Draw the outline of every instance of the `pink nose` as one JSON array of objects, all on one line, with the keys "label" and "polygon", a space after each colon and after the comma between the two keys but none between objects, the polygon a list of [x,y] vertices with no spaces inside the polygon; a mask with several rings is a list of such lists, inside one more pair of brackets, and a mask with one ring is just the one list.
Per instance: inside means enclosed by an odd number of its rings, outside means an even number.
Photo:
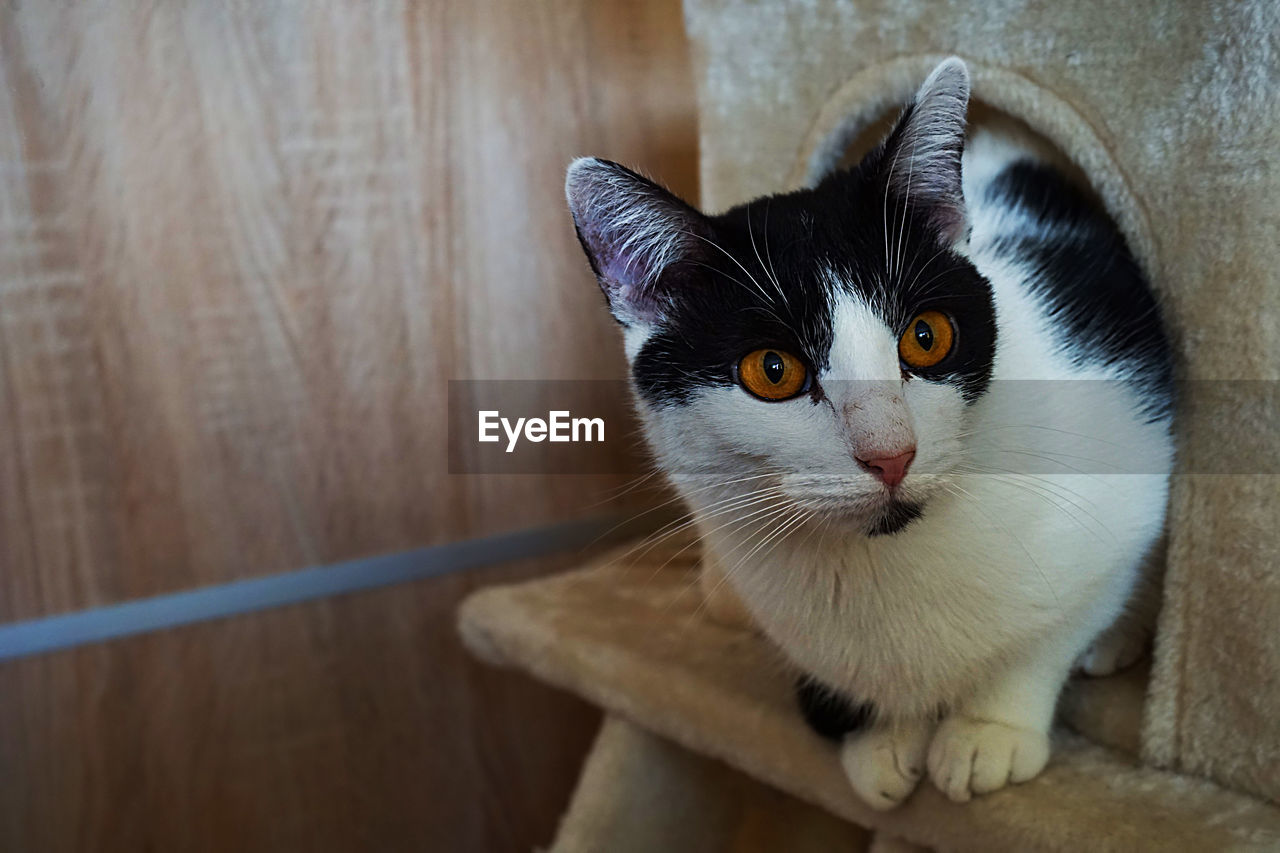
[{"label": "pink nose", "polygon": [[915,449],[913,448],[907,451],[892,457],[865,459],[858,459],[859,464],[891,488],[897,485],[905,478],[909,467],[915,456]]}]

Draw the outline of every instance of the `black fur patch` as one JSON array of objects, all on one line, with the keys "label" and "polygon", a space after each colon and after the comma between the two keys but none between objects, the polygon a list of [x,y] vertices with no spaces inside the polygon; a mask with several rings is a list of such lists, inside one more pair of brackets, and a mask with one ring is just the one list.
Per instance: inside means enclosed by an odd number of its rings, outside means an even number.
[{"label": "black fur patch", "polygon": [[837,740],[849,733],[857,731],[867,726],[874,714],[874,705],[870,703],[854,703],[842,694],[807,675],[802,675],[796,682],[796,693],[801,712],[808,725],[819,735],[828,739]]},{"label": "black fur patch", "polygon": [[894,500],[883,508],[868,530],[868,536],[887,535],[892,535],[902,530],[913,521],[919,519],[923,514],[923,506],[917,503]]},{"label": "black fur patch", "polygon": [[832,338],[833,288],[843,288],[867,302],[897,334],[920,312],[932,309],[950,314],[957,328],[956,344],[945,360],[917,375],[958,386],[970,401],[981,395],[989,381],[995,350],[995,317],[990,285],[967,260],[940,242],[926,211],[905,202],[889,189],[882,152],[875,152],[854,170],[833,174],[815,188],[758,200],[707,219],[709,239],[700,239],[693,255],[667,267],[655,288],[666,295],[665,318],[632,364],[638,392],[652,404],[681,405],[702,386],[733,384],[731,368],[744,354],[762,347],[783,347],[801,357],[815,375],[827,367]]},{"label": "black fur patch", "polygon": [[1009,167],[994,180],[987,190],[989,198],[1023,208],[1045,226],[1032,233],[998,239],[994,248],[1034,267],[1029,283],[1048,301],[1051,316],[1062,325],[1062,338],[1077,364],[1118,365],[1132,374],[1145,400],[1145,411],[1152,421],[1169,417],[1173,398],[1172,357],[1155,296],[1120,232],[1106,213],[1060,174],[1047,166],[1024,160]]}]

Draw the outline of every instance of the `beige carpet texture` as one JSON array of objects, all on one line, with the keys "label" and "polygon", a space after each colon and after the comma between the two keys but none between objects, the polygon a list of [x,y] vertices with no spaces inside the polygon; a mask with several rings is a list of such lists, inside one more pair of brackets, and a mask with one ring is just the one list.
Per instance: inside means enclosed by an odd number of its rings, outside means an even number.
[{"label": "beige carpet texture", "polygon": [[[600,850],[787,850],[761,842],[782,833],[831,835],[825,820],[811,822],[800,803],[811,804],[860,827],[880,829],[938,850],[1192,851],[1280,849],[1280,810],[1248,795],[1232,792],[1210,781],[1143,766],[1130,750],[1136,746],[1142,670],[1072,683],[1063,701],[1063,717],[1079,731],[1058,730],[1049,767],[1034,780],[961,804],[951,802],[926,782],[900,809],[875,813],[856,798],[840,766],[836,747],[811,732],[801,718],[793,694],[793,675],[770,644],[751,630],[727,627],[708,618],[697,582],[697,548],[679,540],[624,548],[569,574],[475,593],[462,607],[458,624],[469,649],[492,663],[515,667],[600,705],[611,716],[590,758],[554,849],[559,853]],[[789,796],[768,802],[753,785],[731,786],[724,765]],[[758,847],[733,843],[747,833],[746,822]]]}]

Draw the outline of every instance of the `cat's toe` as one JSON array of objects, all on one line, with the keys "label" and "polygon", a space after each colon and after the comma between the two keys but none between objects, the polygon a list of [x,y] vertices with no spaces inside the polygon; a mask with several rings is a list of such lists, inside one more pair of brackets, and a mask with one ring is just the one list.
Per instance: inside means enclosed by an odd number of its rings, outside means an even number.
[{"label": "cat's toe", "polygon": [[887,810],[900,804],[913,792],[923,774],[927,733],[907,732],[894,732],[885,728],[874,728],[846,738],[841,750],[841,763],[852,786],[861,799],[876,810]]},{"label": "cat's toe", "polygon": [[1145,634],[1131,632],[1109,631],[1100,636],[1076,661],[1075,668],[1090,676],[1099,677],[1113,674],[1134,664],[1142,657],[1146,649],[1147,638]]},{"label": "cat's toe", "polygon": [[1049,742],[1046,733],[961,717],[951,717],[940,725],[928,751],[928,769],[934,785],[954,802],[967,802],[972,795],[989,793],[1010,784],[1030,780],[1043,769],[1049,757]]}]

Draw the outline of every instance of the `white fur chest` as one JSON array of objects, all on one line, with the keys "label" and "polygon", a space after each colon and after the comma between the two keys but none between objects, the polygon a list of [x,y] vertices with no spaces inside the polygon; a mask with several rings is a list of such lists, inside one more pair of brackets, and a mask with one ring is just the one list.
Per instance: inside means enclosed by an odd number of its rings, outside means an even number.
[{"label": "white fur chest", "polygon": [[[1038,653],[1046,642],[1081,646],[1114,619],[1155,530],[1144,520],[1159,516],[1142,505],[1109,520],[1108,531],[1087,531],[1047,504],[1029,501],[1023,489],[977,478],[964,487],[994,515],[973,514],[969,503],[948,495],[939,497],[906,533],[872,538],[821,529],[788,537],[775,548],[765,547],[743,560],[759,537],[721,532],[709,534],[707,543],[720,558],[730,581],[766,634],[804,671],[862,701],[873,701],[882,714],[893,718],[926,716],[977,688],[994,671],[1022,655]],[[1075,491],[1089,485],[1074,481]]]}]

